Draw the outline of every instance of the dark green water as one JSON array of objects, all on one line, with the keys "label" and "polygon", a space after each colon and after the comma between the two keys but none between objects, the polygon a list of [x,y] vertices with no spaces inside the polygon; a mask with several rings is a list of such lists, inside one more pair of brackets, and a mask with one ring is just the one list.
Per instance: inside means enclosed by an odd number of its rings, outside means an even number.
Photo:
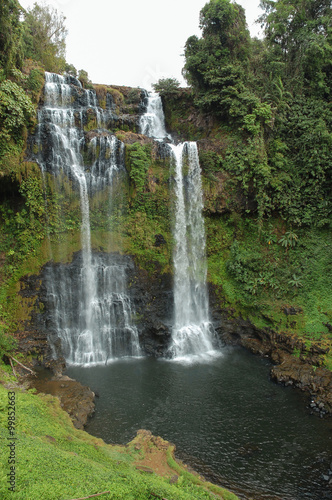
[{"label": "dark green water", "polygon": [[68,375],[97,391],[100,397],[96,399],[96,411],[86,429],[91,434],[103,438],[105,442],[124,444],[134,437],[138,429],[144,428],[176,444],[178,456],[212,481],[226,486],[245,498],[252,496],[257,500],[299,500],[308,499],[315,500],[332,499],[332,489],[323,478],[328,472],[332,458],[332,422],[309,414],[305,408],[307,401],[302,394],[291,388],[280,387],[269,380],[270,362],[253,356],[242,349],[225,349],[222,356],[208,363],[188,365],[148,358],[117,361],[109,365],[86,368],[71,367],[68,371]]}]

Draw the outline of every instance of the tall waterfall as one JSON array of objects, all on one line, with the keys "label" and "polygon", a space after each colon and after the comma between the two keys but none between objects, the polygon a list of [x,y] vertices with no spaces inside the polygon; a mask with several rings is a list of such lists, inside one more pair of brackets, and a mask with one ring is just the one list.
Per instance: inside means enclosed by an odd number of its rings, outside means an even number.
[{"label": "tall waterfall", "polygon": [[[201,175],[196,142],[185,142],[177,145],[171,144],[169,146],[175,169],[174,183],[175,205],[174,209],[175,219],[173,230],[175,245],[173,253],[174,273],[174,313],[171,344],[169,348],[169,353],[173,359],[186,360],[199,357],[205,357],[215,353],[215,347],[218,343],[214,329],[209,319],[209,307],[206,281],[207,273],[204,221],[202,214],[203,205]],[[141,119],[141,132],[160,140],[170,138],[166,133],[161,100],[157,94],[150,94],[148,99],[147,112]]]},{"label": "tall waterfall", "polygon": [[[121,356],[138,356],[140,352],[137,329],[132,325],[132,311],[129,297],[126,291],[126,264],[119,259],[113,262],[110,256],[92,253],[89,198],[99,192],[107,190],[109,200],[113,195],[113,185],[119,172],[124,170],[124,146],[118,139],[103,128],[112,113],[98,108],[95,91],[82,89],[80,82],[74,78],[46,73],[45,92],[45,104],[39,114],[39,128],[37,134],[37,141],[39,148],[37,159],[44,176],[49,172],[54,178],[54,183],[58,188],[58,197],[63,199],[63,190],[62,179],[72,184],[72,190],[78,192],[80,203],[82,256],[76,273],[69,264],[48,272],[47,286],[49,302],[54,312],[53,324],[62,345],[62,351],[68,364],[88,364],[105,363],[109,360]],[[87,121],[88,114],[94,114],[98,129],[87,145],[83,126]],[[88,150],[91,160],[91,165],[87,166],[83,159],[83,148]]]},{"label": "tall waterfall", "polygon": [[[213,327],[209,320],[209,308],[206,282],[207,270],[205,250],[205,237],[204,222],[202,214],[203,205],[201,175],[196,142],[186,142],[175,146],[171,146],[175,162],[175,219],[174,230],[175,248],[173,252],[174,272],[174,323],[172,331],[172,343],[170,347],[170,352],[173,358],[203,355],[214,351],[213,343],[215,336]],[[186,161],[188,165],[188,173],[184,177],[183,170]]]}]

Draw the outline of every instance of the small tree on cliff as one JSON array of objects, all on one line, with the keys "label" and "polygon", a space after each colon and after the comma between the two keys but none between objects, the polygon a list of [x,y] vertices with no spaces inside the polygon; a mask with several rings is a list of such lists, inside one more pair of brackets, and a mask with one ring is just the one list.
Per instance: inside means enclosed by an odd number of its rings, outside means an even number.
[{"label": "small tree on cliff", "polygon": [[34,3],[33,8],[27,10],[25,18],[25,34],[24,36],[26,57],[42,63],[46,71],[56,72],[60,72],[64,71],[66,62],[65,59],[65,52],[66,46],[65,41],[67,34],[67,30],[64,23],[66,18],[54,8],[49,5]]},{"label": "small tree on cliff", "polygon": [[178,80],[174,78],[161,78],[157,83],[152,85],[153,89],[161,95],[159,96],[170,95],[174,95],[178,94],[179,90],[180,84]]}]

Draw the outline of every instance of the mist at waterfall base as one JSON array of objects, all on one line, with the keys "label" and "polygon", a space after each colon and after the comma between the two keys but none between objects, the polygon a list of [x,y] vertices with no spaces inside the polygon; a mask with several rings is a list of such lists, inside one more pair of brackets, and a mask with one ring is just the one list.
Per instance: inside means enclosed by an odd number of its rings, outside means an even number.
[{"label": "mist at waterfall base", "polygon": [[332,491],[323,478],[330,468],[332,443],[331,422],[310,415],[305,408],[306,396],[290,387],[280,387],[269,380],[270,363],[239,348],[226,348],[222,356],[204,364],[200,363],[188,365],[149,358],[119,360],[107,366],[99,366],[82,369],[75,367],[69,368],[67,374],[92,388],[99,396],[96,400],[96,411],[85,429],[90,433],[102,438],[108,443],[125,444],[135,436],[138,429],[144,428],[176,444],[176,455],[210,480],[233,490],[242,498],[252,497],[256,500],[332,500]]}]

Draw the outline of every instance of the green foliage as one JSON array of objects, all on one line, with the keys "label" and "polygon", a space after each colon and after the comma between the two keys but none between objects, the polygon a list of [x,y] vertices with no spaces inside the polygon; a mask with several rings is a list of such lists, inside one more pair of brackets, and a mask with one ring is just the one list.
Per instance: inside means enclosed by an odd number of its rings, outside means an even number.
[{"label": "green foliage", "polygon": [[4,328],[0,327],[0,359],[5,355],[7,355],[11,353],[15,348],[17,344],[16,343],[14,338],[10,336],[3,332],[3,329]]},{"label": "green foliage", "polygon": [[129,92],[127,98],[127,103],[130,104],[139,104],[141,100],[141,89],[137,88],[132,88]]},{"label": "green foliage", "polygon": [[283,73],[287,82],[287,86],[299,92],[322,97],[330,95],[331,85],[331,69],[332,65],[331,58],[332,31],[331,27],[332,13],[330,0],[280,0],[276,1],[268,0],[263,0],[260,5],[266,10],[260,19],[265,29],[266,41],[272,52],[273,60],[282,62],[283,68]]},{"label": "green foliage", "polygon": [[33,101],[33,102],[37,103],[44,83],[45,78],[44,73],[40,68],[32,68],[27,79],[26,83],[26,87]]},{"label": "green foliage", "polygon": [[186,41],[185,52],[185,58],[184,75],[195,91],[197,104],[203,109],[212,110],[220,116],[234,120],[249,113],[254,106],[253,101],[258,101],[254,95],[251,96],[246,84],[247,77],[246,70],[250,48],[250,39],[246,24],[244,9],[239,5],[228,0],[211,0],[200,12],[200,26],[202,30],[202,38],[198,39],[195,35],[191,37]]},{"label": "green foliage", "polygon": [[10,80],[5,80],[0,83],[0,169],[6,173],[18,170],[19,157],[24,145],[24,135],[27,127],[31,126],[34,122],[35,109],[30,99],[23,90],[23,88]]},{"label": "green foliage", "polygon": [[152,85],[155,91],[159,93],[161,97],[162,96],[177,95],[179,91],[179,87],[180,85],[179,81],[174,78],[161,78],[157,83]]},{"label": "green foliage", "polygon": [[268,144],[268,154],[273,176],[268,191],[273,208],[278,208],[291,223],[321,226],[329,222],[331,211],[331,180],[328,172],[332,169],[332,134],[331,130],[332,116],[332,110],[330,105],[316,99],[305,99],[298,97],[288,100],[290,110],[286,115],[278,117],[278,128],[274,129],[273,138]]},{"label": "green foliage", "polygon": [[[57,398],[43,395],[33,395],[30,391],[22,392],[15,390],[16,417],[15,435],[18,439],[16,448],[17,472],[16,489],[14,495],[18,500],[42,498],[46,500],[55,500],[61,498],[79,498],[105,491],[111,491],[101,497],[106,499],[151,500],[158,498],[167,498],[171,500],[211,500],[214,496],[204,488],[204,484],[196,485],[195,477],[187,473],[183,480],[173,485],[166,478],[145,474],[135,469],[131,457],[125,447],[107,445],[101,440],[93,437],[84,432],[74,429],[68,415],[62,411]],[[0,389],[0,434],[4,440],[8,433],[8,416],[5,410],[8,403],[8,392],[1,384]],[[11,498],[6,481],[0,483],[0,494],[3,499]],[[2,463],[7,463],[8,453],[3,446],[0,451]],[[52,467],[50,467],[50,457],[52,457]]]},{"label": "green foliage", "polygon": [[3,71],[6,77],[12,68],[20,68],[22,64],[23,58],[22,36],[23,32],[20,17],[24,11],[17,0],[2,0],[0,4],[0,67]]},{"label": "green foliage", "polygon": [[[297,230],[298,241],[296,245],[286,248],[277,242],[287,231],[281,221],[272,218],[259,224],[250,218],[225,216],[220,218],[206,218],[208,269],[208,280],[215,285],[218,298],[223,307],[228,306],[234,310],[234,314],[249,319],[259,328],[271,327],[275,330],[295,334],[303,339],[319,340],[331,338],[326,324],[332,321],[331,297],[332,293],[332,270],[329,258],[332,243],[329,230],[310,228]],[[285,304],[292,305],[299,312],[293,316],[288,316],[283,312]]]},{"label": "green foliage", "polygon": [[8,313],[5,309],[4,305],[6,300],[5,293],[6,291],[4,286],[0,293],[0,361],[3,356],[9,354],[16,348],[17,344],[15,340],[9,332],[9,330],[11,323]]},{"label": "green foliage", "polygon": [[146,182],[148,169],[151,165],[151,154],[149,146],[144,146],[137,142],[127,146],[126,152],[128,160],[129,168],[129,178],[133,181],[136,188],[136,192],[138,195],[142,193]]},{"label": "green foliage", "polygon": [[303,286],[300,277],[293,274],[292,278],[288,283],[293,286],[297,288]]},{"label": "green foliage", "polygon": [[279,244],[280,242],[282,246],[286,248],[291,247],[296,245],[298,238],[298,237],[294,232],[290,230],[291,231],[286,231],[283,235],[279,240]]},{"label": "green foliage", "polygon": [[78,71],[78,78],[84,88],[89,89],[94,89],[94,88],[90,79],[89,80],[88,72],[82,69]]},{"label": "green foliage", "polygon": [[194,101],[200,110],[214,117],[229,135],[228,146],[224,148],[222,167],[229,173],[228,188],[232,191],[233,205],[242,206],[237,202],[241,195],[251,203],[242,203],[243,209],[250,205],[251,209],[258,212],[259,221],[262,217],[278,213],[292,225],[312,225],[323,226],[330,223],[332,187],[330,173],[332,166],[332,139],[331,134],[332,112],[330,99],[331,91],[332,52],[331,5],[327,0],[264,0],[261,6],[266,10],[261,19],[265,29],[266,40],[250,40],[246,27],[243,9],[227,0],[212,0],[201,10],[200,25],[203,37],[192,36],[186,41],[184,74],[192,88]]},{"label": "green foliage", "polygon": [[17,142],[21,139],[23,127],[31,125],[33,124],[32,118],[35,112],[35,109],[30,100],[25,93],[22,88],[15,83],[9,80],[4,80],[0,85],[0,122],[1,132],[7,141],[10,135]]},{"label": "green foliage", "polygon": [[78,74],[76,69],[74,65],[72,64],[66,63],[65,66],[64,70],[66,74],[70,75],[76,78]]},{"label": "green foliage", "polygon": [[65,39],[67,35],[67,30],[65,26],[65,17],[54,8],[49,5],[44,4],[40,5],[35,2],[33,8],[28,8],[26,12],[24,26],[25,56],[41,63],[44,67],[46,71],[61,73],[65,68],[65,50],[66,48]]},{"label": "green foliage", "polygon": [[221,170],[223,165],[223,161],[220,155],[213,151],[200,150],[199,153],[199,160],[201,168],[204,173],[210,174]]}]

